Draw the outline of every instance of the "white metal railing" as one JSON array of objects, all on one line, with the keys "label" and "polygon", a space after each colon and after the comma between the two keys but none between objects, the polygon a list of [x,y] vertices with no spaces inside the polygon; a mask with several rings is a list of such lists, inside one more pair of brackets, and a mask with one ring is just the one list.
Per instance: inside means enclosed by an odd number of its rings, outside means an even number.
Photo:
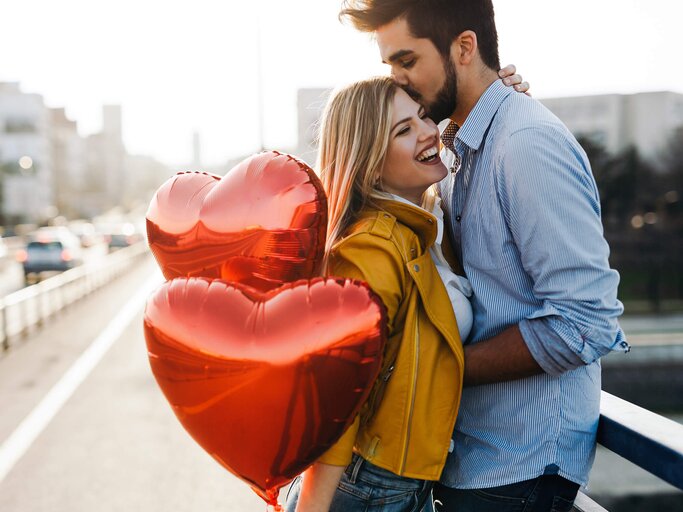
[{"label": "white metal railing", "polygon": [[86,263],[6,296],[0,300],[0,339],[3,350],[9,349],[12,339],[34,327],[42,325],[44,321],[62,309],[109,282],[128,268],[137,260],[146,255],[150,254],[146,243],[141,242],[107,255],[97,261]]}]

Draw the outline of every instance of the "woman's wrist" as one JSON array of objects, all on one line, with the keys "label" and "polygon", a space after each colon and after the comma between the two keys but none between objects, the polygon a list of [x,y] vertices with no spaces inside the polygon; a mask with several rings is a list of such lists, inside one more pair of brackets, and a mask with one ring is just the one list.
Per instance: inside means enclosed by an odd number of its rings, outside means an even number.
[{"label": "woman's wrist", "polygon": [[328,512],[338,485],[344,470],[344,466],[336,466],[320,463],[316,463],[304,472],[301,484],[301,490],[296,508],[296,512]]}]

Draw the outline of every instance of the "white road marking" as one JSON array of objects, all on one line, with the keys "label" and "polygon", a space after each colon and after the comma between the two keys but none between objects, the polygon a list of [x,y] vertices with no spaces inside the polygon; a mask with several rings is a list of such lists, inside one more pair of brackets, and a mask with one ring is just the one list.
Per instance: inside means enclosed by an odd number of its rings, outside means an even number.
[{"label": "white road marking", "polygon": [[61,378],[50,390],[41,401],[19,425],[0,447],[0,481],[1,483],[14,466],[28,450],[32,444],[94,368],[139,312],[152,291],[164,281],[159,272],[155,272],[126,304]]}]

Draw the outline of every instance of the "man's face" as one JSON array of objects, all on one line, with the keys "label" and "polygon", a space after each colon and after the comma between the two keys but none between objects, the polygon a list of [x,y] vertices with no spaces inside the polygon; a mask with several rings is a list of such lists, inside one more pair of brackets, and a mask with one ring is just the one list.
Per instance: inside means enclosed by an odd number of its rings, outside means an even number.
[{"label": "man's face", "polygon": [[457,84],[455,68],[450,58],[446,61],[431,41],[426,38],[415,38],[410,32],[407,22],[404,18],[399,18],[377,29],[376,38],[383,61],[391,66],[392,75],[400,86],[417,101],[424,106],[429,117],[438,123],[455,112],[457,96]]}]

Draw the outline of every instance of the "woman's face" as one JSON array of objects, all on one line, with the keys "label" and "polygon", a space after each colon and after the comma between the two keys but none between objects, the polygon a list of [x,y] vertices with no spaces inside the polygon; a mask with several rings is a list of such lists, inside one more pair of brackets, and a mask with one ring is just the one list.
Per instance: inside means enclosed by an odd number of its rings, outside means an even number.
[{"label": "woman's face", "polygon": [[425,115],[423,108],[409,97],[407,93],[399,88],[393,101],[393,111],[389,144],[385,162],[381,176],[381,184],[384,191],[400,196],[417,204],[421,202],[422,195],[431,185],[440,181],[447,175],[447,170],[439,156],[439,133],[436,124]]}]

